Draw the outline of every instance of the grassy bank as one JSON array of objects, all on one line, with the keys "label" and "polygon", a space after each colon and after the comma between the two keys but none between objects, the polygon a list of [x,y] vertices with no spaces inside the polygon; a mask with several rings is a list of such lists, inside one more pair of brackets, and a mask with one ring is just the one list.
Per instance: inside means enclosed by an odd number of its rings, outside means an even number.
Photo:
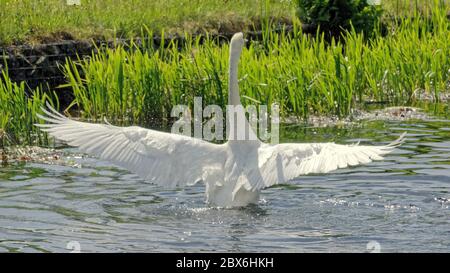
[{"label": "grassy bank", "polygon": [[[141,34],[143,26],[155,32],[164,31],[171,34],[187,32],[191,34],[201,32],[218,33],[244,31],[251,29],[254,24],[258,25],[261,18],[271,17],[276,21],[286,22],[292,19],[296,9],[295,1],[287,0],[154,0],[81,0],[82,6],[66,6],[66,0],[48,0],[44,2],[35,0],[0,0],[0,46],[5,45],[27,43],[43,43],[63,39],[84,39],[95,38],[106,39],[111,38],[115,35],[125,38],[135,37]],[[381,0],[387,16],[413,16],[419,13],[428,15],[437,4],[449,11],[450,1],[446,0]]]},{"label": "grassy bank", "polygon": [[[0,45],[13,43],[50,41],[55,39],[72,37],[76,39],[94,38],[110,38],[114,35],[121,37],[134,37],[141,34],[141,30],[144,25],[150,29],[158,32],[163,30],[167,33],[223,32],[241,30],[245,30],[255,22],[259,22],[259,18],[266,15],[276,18],[290,18],[293,10],[290,1],[274,0],[257,0],[253,1],[241,0],[132,0],[81,0],[82,6],[67,6],[65,0],[49,0],[44,2],[33,0],[0,0]],[[265,8],[270,5],[270,9]]]},{"label": "grassy bank", "polygon": [[[240,65],[240,86],[244,104],[261,104],[270,105],[275,102],[279,103],[283,116],[335,115],[341,118],[351,113],[352,109],[368,102],[380,102],[389,105],[412,105],[427,96],[439,102],[440,94],[449,92],[450,69],[450,25],[443,10],[435,9],[431,21],[420,18],[406,19],[386,37],[378,36],[367,42],[362,35],[350,31],[342,41],[329,44],[321,37],[312,37],[302,34],[297,25],[292,35],[276,34],[268,28],[261,42],[252,42],[242,55]],[[151,118],[160,119],[169,116],[172,106],[178,104],[192,104],[193,96],[202,96],[205,104],[217,104],[223,106],[226,102],[228,54],[228,45],[220,46],[210,41],[200,45],[198,41],[192,40],[180,51],[175,43],[166,48],[143,50],[136,48],[130,51],[120,47],[114,50],[109,49],[80,62],[70,60],[64,68],[75,96],[75,102],[82,111],[82,115],[87,118],[98,118],[105,116],[114,121],[144,124]]]},{"label": "grassy bank", "polygon": [[448,10],[450,6],[450,0],[381,0],[383,8],[388,13],[385,15],[394,16],[400,16],[402,17],[407,16],[411,17],[412,16],[418,16],[419,14],[424,15],[429,15],[435,8],[446,9]]}]

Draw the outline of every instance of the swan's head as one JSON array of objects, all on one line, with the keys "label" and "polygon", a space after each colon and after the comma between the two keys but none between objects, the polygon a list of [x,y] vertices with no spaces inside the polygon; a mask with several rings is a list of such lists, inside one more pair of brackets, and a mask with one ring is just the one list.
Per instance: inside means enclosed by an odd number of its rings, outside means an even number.
[{"label": "swan's head", "polygon": [[245,42],[242,31],[233,35],[230,43],[231,49],[234,52],[240,52],[242,49],[244,45]]}]

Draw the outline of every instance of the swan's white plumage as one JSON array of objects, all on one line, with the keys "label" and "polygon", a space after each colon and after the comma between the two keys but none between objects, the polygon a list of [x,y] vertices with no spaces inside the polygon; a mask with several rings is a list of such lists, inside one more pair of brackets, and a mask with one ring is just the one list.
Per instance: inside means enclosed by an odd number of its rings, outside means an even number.
[{"label": "swan's white plumage", "polygon": [[137,174],[143,178],[163,186],[171,187],[191,185],[203,179],[204,167],[223,163],[224,159],[212,157],[209,155],[224,153],[224,145],[217,145],[198,139],[176,134],[166,133],[134,126],[130,127],[119,127],[106,124],[98,124],[75,121],[64,117],[48,106],[51,111],[43,110],[46,116],[37,115],[42,119],[50,123],[39,126],[56,138],[65,141],[69,145],[78,147],[81,151],[108,160]]},{"label": "swan's white plumage", "polygon": [[383,155],[387,154],[404,141],[405,134],[402,134],[397,140],[385,146],[362,146],[353,144],[351,145],[341,145],[333,143],[316,143],[298,144],[294,143],[273,145],[263,144],[259,150],[259,166],[263,180],[251,179],[252,183],[250,189],[260,189],[271,186],[278,183],[284,183],[302,175],[323,173],[327,173],[342,168],[368,163],[374,160],[381,160]]},{"label": "swan's white plumage", "polygon": [[[378,146],[342,145],[331,143],[280,144],[274,145],[262,143],[258,140],[239,140],[232,138],[224,144],[215,144],[186,136],[156,131],[135,126],[129,127],[119,127],[108,124],[96,124],[77,121],[64,117],[48,105],[49,110],[43,109],[45,115],[37,115],[48,124],[36,124],[51,135],[79,148],[83,152],[91,154],[110,161],[135,173],[145,179],[167,187],[192,185],[199,181],[205,182],[207,201],[213,205],[223,207],[244,206],[258,201],[261,189],[280,183],[284,183],[302,175],[314,173],[325,173],[338,169],[379,160],[403,142],[405,134],[401,135],[399,139],[386,146]],[[237,68],[239,56],[244,42],[242,32],[233,36],[230,49],[230,77],[229,102],[233,105],[240,105],[237,78]],[[249,123],[245,122],[240,124],[235,123],[231,131],[245,130]],[[255,134],[251,130],[249,136]]]},{"label": "swan's white plumage", "polygon": [[[83,152],[91,154],[110,161],[135,173],[145,179],[166,187],[192,185],[201,180],[208,184],[208,200],[217,205],[224,206],[236,205],[236,193],[245,190],[251,195],[258,194],[261,189],[277,184],[287,182],[299,176],[315,173],[326,173],[337,169],[383,159],[381,158],[404,141],[404,134],[397,140],[386,146],[341,145],[332,143],[309,143],[301,144],[295,143],[271,145],[256,141],[243,141],[234,143],[214,144],[186,136],[156,131],[135,126],[129,127],[119,127],[106,124],[95,124],[76,121],[66,118],[48,106],[50,111],[43,109],[45,116],[38,116],[49,123],[38,125],[53,136],[79,148]],[[246,200],[246,195],[240,197]],[[228,192],[228,195],[221,192]]]}]

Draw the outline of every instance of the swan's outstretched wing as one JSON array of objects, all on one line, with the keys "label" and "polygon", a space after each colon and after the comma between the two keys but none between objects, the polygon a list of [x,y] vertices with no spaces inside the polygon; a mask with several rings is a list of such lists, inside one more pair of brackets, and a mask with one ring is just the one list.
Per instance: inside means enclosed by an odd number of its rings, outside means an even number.
[{"label": "swan's outstretched wing", "polygon": [[222,146],[185,136],[167,133],[136,127],[119,127],[108,124],[98,124],[81,122],[69,119],[48,106],[50,111],[43,109],[45,116],[37,115],[42,119],[48,122],[47,124],[35,124],[51,135],[61,140],[66,141],[69,145],[78,147],[83,152],[94,155],[112,162],[133,172],[145,179],[161,185],[171,187],[194,184],[203,179],[204,167],[220,166],[223,159]]},{"label": "swan's outstretched wing", "polygon": [[398,139],[386,146],[361,146],[357,144],[349,145],[341,145],[333,143],[290,144],[266,145],[261,146],[258,155],[258,163],[260,171],[258,175],[259,179],[248,179],[254,184],[246,186],[254,190],[286,182],[302,175],[317,173],[326,173],[337,169],[371,162],[373,160],[381,160],[383,155],[385,155],[404,142],[406,133],[403,133]]}]

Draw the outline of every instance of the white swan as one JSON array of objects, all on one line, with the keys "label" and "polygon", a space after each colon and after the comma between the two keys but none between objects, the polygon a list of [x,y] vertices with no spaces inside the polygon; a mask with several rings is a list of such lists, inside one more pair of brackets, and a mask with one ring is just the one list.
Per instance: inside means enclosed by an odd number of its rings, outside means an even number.
[{"label": "white swan", "polygon": [[[397,140],[386,146],[339,145],[332,143],[279,144],[275,145],[263,143],[258,140],[238,140],[234,138],[234,133],[230,133],[229,141],[220,145],[185,136],[156,131],[134,126],[130,127],[118,127],[107,124],[95,124],[76,121],[66,118],[48,105],[50,111],[43,109],[46,116],[38,115],[48,124],[36,124],[51,135],[66,142],[72,146],[76,146],[83,152],[95,155],[128,169],[145,179],[169,187],[192,185],[201,180],[206,184],[206,200],[211,206],[227,207],[245,206],[250,203],[258,202],[260,191],[264,188],[280,183],[284,183],[302,175],[313,173],[325,173],[338,169],[382,159],[381,156],[388,153],[404,141],[404,134]],[[232,38],[230,48],[229,87],[229,104],[240,105],[237,75],[239,58],[244,42],[243,33],[237,33]],[[230,130],[242,130],[242,125],[238,125]]]}]

